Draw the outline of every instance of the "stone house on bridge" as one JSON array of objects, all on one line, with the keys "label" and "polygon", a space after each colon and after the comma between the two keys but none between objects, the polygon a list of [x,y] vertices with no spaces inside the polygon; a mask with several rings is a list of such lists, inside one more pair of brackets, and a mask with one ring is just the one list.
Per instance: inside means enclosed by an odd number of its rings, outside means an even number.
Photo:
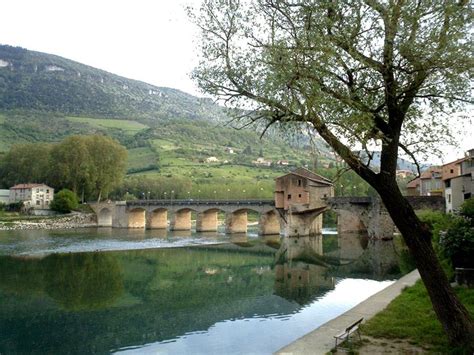
[{"label": "stone house on bridge", "polygon": [[292,206],[294,209],[300,207],[309,210],[321,207],[322,199],[334,196],[333,184],[330,180],[308,170],[304,168],[299,168],[291,172],[275,179],[275,207],[287,210]]}]

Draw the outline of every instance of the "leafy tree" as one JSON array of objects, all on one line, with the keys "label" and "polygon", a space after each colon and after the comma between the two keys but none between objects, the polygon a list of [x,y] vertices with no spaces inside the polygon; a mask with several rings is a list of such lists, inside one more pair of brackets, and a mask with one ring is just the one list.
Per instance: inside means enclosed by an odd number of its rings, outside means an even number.
[{"label": "leafy tree", "polygon": [[[466,309],[453,292],[433,249],[430,230],[418,218],[398,187],[395,173],[399,150],[414,159],[424,152],[435,151],[440,134],[446,142],[452,135],[449,114],[461,109],[464,102],[472,102],[469,78],[473,68],[471,32],[472,11],[467,1],[454,2],[357,0],[349,1],[255,1],[204,0],[194,20],[202,30],[202,59],[193,75],[201,89],[231,106],[244,109],[243,124],[248,124],[249,119],[264,123],[265,127],[300,123],[322,137],[333,150],[359,175],[377,191],[408,246],[429,294],[435,311],[452,344],[474,349],[474,325]],[[381,149],[379,166],[369,165],[374,147]],[[365,154],[359,155],[361,147]]]},{"label": "leafy tree", "polygon": [[3,158],[0,163],[0,178],[1,184],[5,187],[10,187],[18,183],[36,182],[41,183],[48,181],[49,163],[49,157],[51,149],[51,145],[42,143],[30,143],[28,144],[18,144],[11,147],[11,148]]},{"label": "leafy tree", "polygon": [[90,167],[91,169],[89,178],[99,201],[103,195],[107,195],[115,187],[120,184],[124,176],[126,167],[127,150],[116,141],[111,138],[104,136],[94,135],[85,137],[87,143],[88,151],[91,161]]},{"label": "leafy tree", "polygon": [[51,173],[50,182],[57,188],[61,188],[65,187],[69,188],[76,193],[82,192],[82,195],[85,191],[90,189],[90,184],[92,168],[92,161],[90,157],[87,137],[74,135],[66,138],[54,147],[51,152]]},{"label": "leafy tree", "polygon": [[54,198],[50,206],[52,210],[64,213],[68,213],[77,208],[78,204],[78,198],[76,194],[72,191],[67,189],[63,189],[55,194]]}]

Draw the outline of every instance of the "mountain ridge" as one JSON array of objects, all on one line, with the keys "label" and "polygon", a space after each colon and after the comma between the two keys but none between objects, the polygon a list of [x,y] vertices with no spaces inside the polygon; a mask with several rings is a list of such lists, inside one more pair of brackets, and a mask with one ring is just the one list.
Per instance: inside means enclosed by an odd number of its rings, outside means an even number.
[{"label": "mountain ridge", "polygon": [[44,110],[69,114],[119,118],[152,119],[169,119],[174,117],[194,119],[207,119],[222,121],[226,116],[224,109],[215,104],[208,98],[199,98],[178,89],[157,86],[141,81],[127,78],[71,60],[59,56],[0,44],[0,109],[13,109]]}]

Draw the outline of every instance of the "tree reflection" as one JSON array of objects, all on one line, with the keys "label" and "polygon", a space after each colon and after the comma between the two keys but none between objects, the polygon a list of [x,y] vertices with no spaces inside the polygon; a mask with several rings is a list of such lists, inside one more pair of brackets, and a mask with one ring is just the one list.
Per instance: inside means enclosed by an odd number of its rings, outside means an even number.
[{"label": "tree reflection", "polygon": [[121,270],[117,261],[113,256],[102,253],[82,253],[78,254],[54,254],[45,258],[23,257],[0,257],[0,288],[10,291],[20,295],[29,295],[33,293],[46,293],[55,300],[64,308],[68,310],[81,310],[102,308],[114,302],[123,292],[123,279]]},{"label": "tree reflection", "polygon": [[43,260],[45,275],[45,292],[66,309],[71,310],[80,310],[104,308],[114,302],[123,293],[123,283],[122,274],[118,263],[112,256],[104,253],[79,253],[75,254],[54,254],[49,256]]}]

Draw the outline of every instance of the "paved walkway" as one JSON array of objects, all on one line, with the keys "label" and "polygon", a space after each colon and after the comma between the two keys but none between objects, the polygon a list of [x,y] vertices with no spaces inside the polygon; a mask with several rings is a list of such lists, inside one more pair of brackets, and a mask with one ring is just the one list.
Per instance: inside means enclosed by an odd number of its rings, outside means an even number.
[{"label": "paved walkway", "polygon": [[405,287],[413,285],[420,277],[419,272],[415,270],[404,276],[391,285],[375,294],[370,297],[345,313],[328,322],[311,332],[298,339],[292,343],[277,351],[276,354],[283,355],[292,355],[325,354],[330,351],[334,346],[334,335],[341,333],[349,325],[362,317],[366,321],[385,308],[392,300],[398,296]]}]

